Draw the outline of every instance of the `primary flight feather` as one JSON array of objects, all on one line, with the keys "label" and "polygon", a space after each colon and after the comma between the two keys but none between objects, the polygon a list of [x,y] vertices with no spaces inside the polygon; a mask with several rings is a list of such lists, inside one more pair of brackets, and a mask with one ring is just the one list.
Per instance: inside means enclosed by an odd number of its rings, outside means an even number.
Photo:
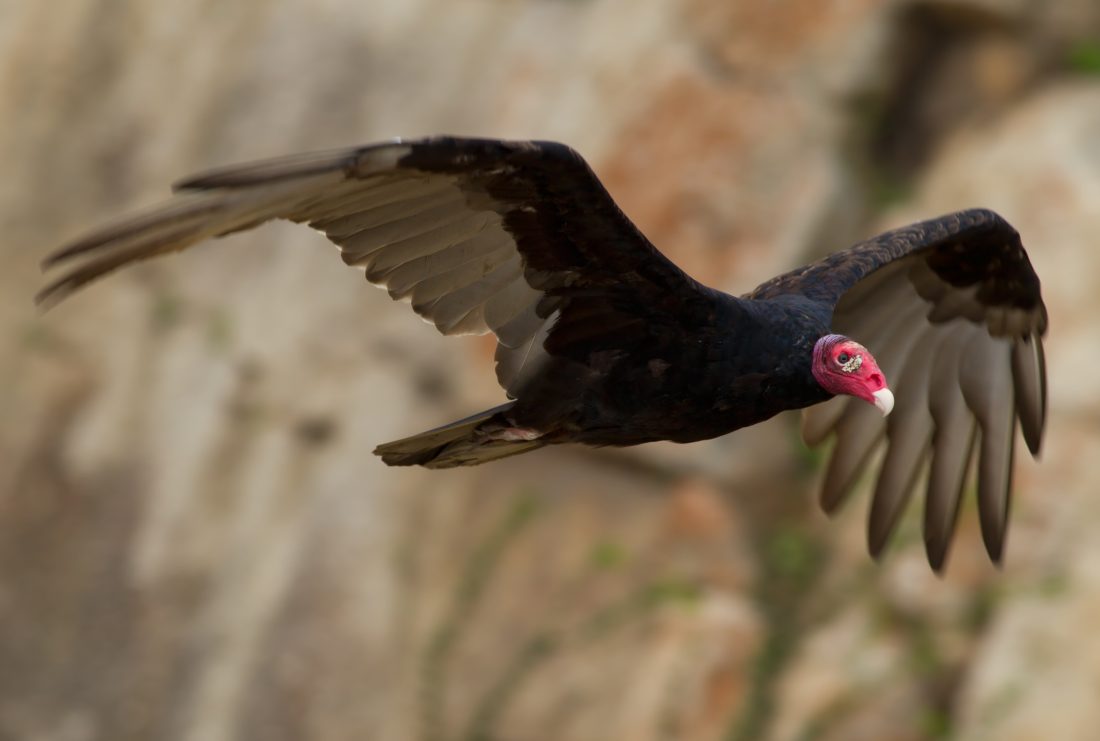
[{"label": "primary flight feather", "polygon": [[173,199],[161,207],[89,234],[47,257],[45,267],[70,267],[37,295],[49,305],[116,268],[277,219],[307,223],[339,246],[343,259],[446,334],[495,333],[496,375],[510,402],[440,428],[377,447],[386,464],[439,468],[477,464],[560,442],[623,446],[659,440],[688,442],[715,437],[792,409],[805,409],[802,434],[809,445],[836,436],[822,491],[822,505],[832,512],[853,487],[874,451],[885,441],[885,454],[875,486],[868,532],[871,553],[881,552],[923,470],[928,470],[924,533],[929,561],[938,571],[945,561],[972,459],[975,463],[982,536],[992,560],[1000,561],[1008,518],[1016,426],[1033,455],[1039,451],[1046,415],[1046,381],[1042,342],[1048,323],[1038,281],[1015,229],[992,211],[970,209],[888,232],[765,283],[737,298],[699,284],[662,255],[618,208],[583,158],[563,144],[441,137],[385,143],[229,167],[180,181]]}]

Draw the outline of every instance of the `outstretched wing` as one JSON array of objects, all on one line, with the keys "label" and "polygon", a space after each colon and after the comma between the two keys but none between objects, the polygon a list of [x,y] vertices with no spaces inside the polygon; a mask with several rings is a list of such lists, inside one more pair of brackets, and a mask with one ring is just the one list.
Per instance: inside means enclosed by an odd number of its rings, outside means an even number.
[{"label": "outstretched wing", "polygon": [[180,181],[173,199],[157,209],[97,231],[50,255],[44,265],[76,265],[38,294],[39,302],[54,303],[91,281],[132,262],[184,249],[203,240],[249,229],[275,218],[307,223],[339,246],[345,263],[363,268],[369,282],[386,287],[393,298],[410,300],[414,310],[445,334],[493,332],[498,337],[497,376],[512,396],[546,352],[567,355],[601,341],[629,342],[632,330],[640,337],[649,315],[698,299],[699,286],[656,250],[620,210],[580,155],[563,144],[440,137],[378,144],[340,151],[294,156],[222,169]]},{"label": "outstretched wing", "polygon": [[930,460],[923,534],[929,561],[936,570],[943,568],[972,458],[977,457],[977,485],[981,528],[987,551],[996,563],[1002,555],[1009,512],[1015,430],[1018,423],[1031,454],[1038,454],[1045,424],[1046,380],[1042,341],[1048,322],[1039,282],[1016,231],[998,215],[986,210],[968,210],[891,231],[762,285],[751,296],[758,299],[794,291],[834,307],[832,329],[863,343],[874,354],[896,394],[894,413],[883,420],[871,406],[843,396],[804,411],[803,438],[814,446],[833,433],[837,437],[824,481],[821,505],[830,512],[839,506],[884,438],[887,446],[875,487],[869,521],[869,548],[875,556],[884,548],[926,463]]}]

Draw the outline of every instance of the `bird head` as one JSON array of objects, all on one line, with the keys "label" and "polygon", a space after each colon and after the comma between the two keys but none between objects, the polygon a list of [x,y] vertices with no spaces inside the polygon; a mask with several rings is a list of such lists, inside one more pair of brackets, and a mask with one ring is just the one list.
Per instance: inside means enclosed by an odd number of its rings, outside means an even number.
[{"label": "bird head", "polygon": [[846,394],[865,400],[877,407],[884,416],[890,413],[894,405],[894,398],[875,359],[864,346],[843,335],[830,334],[822,337],[816,342],[813,352],[812,372],[819,385],[833,395]]}]

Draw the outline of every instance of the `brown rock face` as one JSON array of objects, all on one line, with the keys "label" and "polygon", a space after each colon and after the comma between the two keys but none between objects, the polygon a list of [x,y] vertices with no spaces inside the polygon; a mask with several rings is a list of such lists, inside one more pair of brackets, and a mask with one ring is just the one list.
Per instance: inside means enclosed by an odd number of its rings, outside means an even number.
[{"label": "brown rock face", "polygon": [[[1100,34],[1096,3],[971,2],[579,2],[199,3],[57,1],[0,6],[0,253],[0,739],[672,739],[1092,738],[1100,660],[1096,643],[1097,482],[1096,235],[1100,233],[1100,97],[1094,41]],[[554,449],[467,471],[388,469],[368,452],[376,445],[499,402],[486,341],[445,339],[342,265],[326,242],[303,228],[277,224],[111,277],[43,317],[30,304],[45,250],[104,218],[161,197],[171,179],[222,162],[433,132],[561,139],[583,151],[624,208],[659,246],[702,281],[735,292],[886,225],[978,204],[999,210],[1020,229],[1043,281],[1050,313],[1051,423],[1042,464],[1021,461],[1007,566],[997,574],[983,560],[972,512],[965,512],[946,579],[932,577],[923,561],[916,513],[881,566],[865,557],[861,502],[829,524],[813,508],[814,458],[798,445],[792,418],[695,446],[653,445],[621,452]]]}]

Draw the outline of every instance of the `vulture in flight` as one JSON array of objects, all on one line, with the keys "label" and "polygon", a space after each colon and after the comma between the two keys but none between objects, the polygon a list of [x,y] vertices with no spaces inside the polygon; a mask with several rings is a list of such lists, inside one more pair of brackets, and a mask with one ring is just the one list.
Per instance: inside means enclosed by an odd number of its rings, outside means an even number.
[{"label": "vulture in flight", "polygon": [[719,436],[793,409],[804,409],[803,437],[811,446],[835,436],[821,495],[825,510],[834,511],[857,482],[876,449],[886,444],[869,515],[869,548],[875,556],[882,550],[922,472],[927,470],[924,538],[930,564],[939,571],[944,563],[970,469],[975,467],[981,531],[990,558],[1000,562],[1008,518],[1016,427],[1033,456],[1039,451],[1045,423],[1046,385],[1042,339],[1048,323],[1039,283],[1015,229],[991,210],[966,210],[890,231],[766,282],[740,297],[697,283],[662,254],[620,210],[580,154],[559,143],[441,137],[387,142],[345,150],[288,157],[216,170],[177,182],[174,197],[162,206],[94,232],[51,254],[43,265],[69,267],[37,296],[47,306],[119,267],[279,219],[306,223],[338,245],[343,260],[446,334],[495,334],[496,374],[510,401],[443,427],[379,446],[375,451],[388,465],[469,466],[562,442],[621,447],[659,440],[690,442]]}]

